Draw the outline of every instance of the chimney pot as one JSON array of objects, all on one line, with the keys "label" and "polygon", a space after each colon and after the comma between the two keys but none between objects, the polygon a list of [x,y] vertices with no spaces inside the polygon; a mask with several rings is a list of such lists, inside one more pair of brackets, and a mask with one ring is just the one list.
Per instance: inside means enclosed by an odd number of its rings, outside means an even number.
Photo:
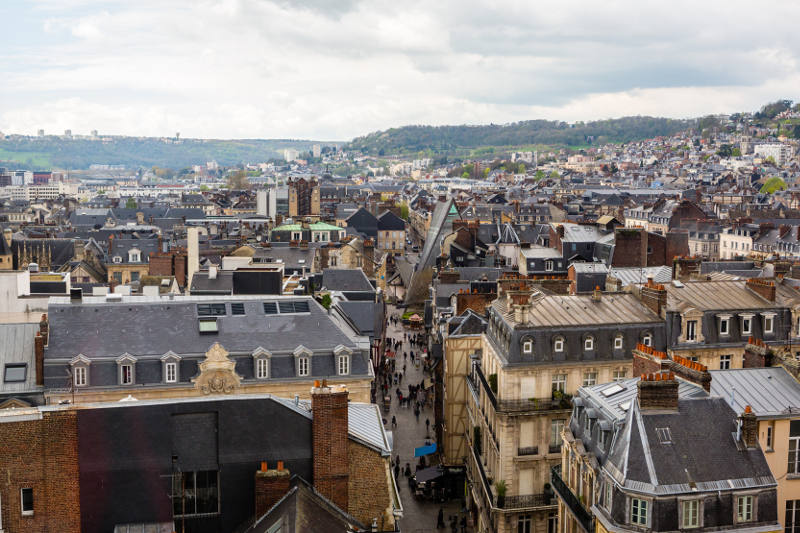
[{"label": "chimney pot", "polygon": [[261,462],[261,467],[260,471],[262,472],[266,472],[268,468],[266,460]]}]

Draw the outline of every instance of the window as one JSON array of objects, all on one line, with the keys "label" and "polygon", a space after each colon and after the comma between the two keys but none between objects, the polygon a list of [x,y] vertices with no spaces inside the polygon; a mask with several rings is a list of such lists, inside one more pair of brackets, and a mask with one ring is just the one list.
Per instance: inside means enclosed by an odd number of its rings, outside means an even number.
[{"label": "window", "polygon": [[349,355],[339,355],[338,358],[338,367],[337,365],[339,375],[345,375],[349,374],[349,370],[350,362]]},{"label": "window", "polygon": [[548,271],[553,271],[553,269],[554,265],[552,260],[549,260],[545,261],[545,270]]},{"label": "window", "polygon": [[531,354],[533,351],[533,341],[531,340],[525,340],[523,343],[523,353],[527,354]]},{"label": "window", "polygon": [[800,420],[790,421],[790,433],[788,459],[788,468],[787,472],[791,474],[796,474],[800,473]]},{"label": "window", "polygon": [[604,506],[608,512],[610,511],[612,506],[613,492],[613,485],[609,479],[605,482],[604,501]]},{"label": "window", "polygon": [[517,522],[517,533],[532,533],[532,520],[531,515],[519,515]]},{"label": "window", "polygon": [[308,357],[303,356],[298,359],[298,376],[309,376],[309,362]]},{"label": "window", "polygon": [[207,334],[218,333],[219,330],[217,320],[216,318],[207,318],[205,319],[200,319],[198,323],[199,329],[199,333],[203,334]]},{"label": "window", "polygon": [[747,318],[742,318],[742,335],[751,335],[752,331],[752,319],[749,317],[745,317]]},{"label": "window", "polygon": [[226,315],[226,307],[224,303],[216,303],[212,304],[198,304],[197,307],[198,316],[222,316]]},{"label": "window", "polygon": [[177,380],[177,363],[173,362],[170,362],[165,364],[165,382],[170,383],[175,383]]},{"label": "window", "polygon": [[766,451],[773,451],[773,442],[774,422],[769,422],[766,427]]},{"label": "window", "polygon": [[687,324],[686,333],[686,341],[695,341],[697,337],[696,336],[696,332],[697,320],[690,320],[692,321],[687,321],[686,326]]},{"label": "window", "polygon": [[548,516],[548,524],[547,533],[558,533],[558,513],[550,513]]},{"label": "window", "polygon": [[121,284],[122,282],[122,272],[117,271],[119,272],[113,272],[113,277],[114,281],[118,284]]},{"label": "window", "polygon": [[652,335],[648,333],[642,336],[642,343],[646,346],[651,346],[652,344]]},{"label": "window", "polygon": [[26,380],[27,368],[27,364],[23,363],[15,363],[13,364],[6,364],[4,372],[4,382],[23,382]]},{"label": "window", "polygon": [[175,517],[182,517],[215,514],[219,513],[218,471],[198,471],[196,472],[178,472],[173,475],[173,511]]},{"label": "window", "polygon": [[259,379],[265,379],[269,377],[269,359],[264,357],[256,359],[256,377]]},{"label": "window", "polygon": [[765,316],[764,319],[764,333],[766,334],[773,333],[774,325],[774,317],[772,316]]},{"label": "window", "polygon": [[133,383],[133,368],[131,364],[121,364],[120,367],[120,384],[124,385]]},{"label": "window", "polygon": [[21,514],[24,516],[30,516],[34,514],[33,495],[33,488],[23,488],[20,490],[21,502]]},{"label": "window", "polygon": [[559,353],[564,351],[564,339],[560,337],[555,339],[554,344],[554,351]]},{"label": "window", "polygon": [[584,350],[587,351],[592,351],[594,348],[594,338],[590,336],[589,336],[585,338],[584,343]]},{"label": "window", "polygon": [[626,379],[627,370],[623,369],[621,370],[615,370],[613,373],[613,381],[617,382],[618,381],[622,381]]},{"label": "window", "polygon": [[721,370],[730,369],[731,365],[731,355],[721,355],[720,358],[720,368]]},{"label": "window", "polygon": [[86,367],[81,366],[73,368],[74,376],[74,386],[78,387],[82,387],[87,385],[87,371]]},{"label": "window", "polygon": [[800,532],[800,500],[786,500],[786,511],[784,525],[785,533],[796,533]]},{"label": "window", "polygon": [[753,496],[749,495],[745,496],[737,496],[737,522],[747,522],[753,520]]},{"label": "window", "polygon": [[620,335],[616,335],[614,339],[614,348],[615,350],[619,350],[623,349],[624,336]]},{"label": "window", "polygon": [[730,319],[726,317],[724,318],[720,318],[719,329],[719,334],[722,335],[729,335],[729,323]]},{"label": "window", "polygon": [[597,382],[597,372],[585,372],[583,376],[583,387],[595,385]]},{"label": "window", "polygon": [[631,498],[630,519],[630,524],[641,525],[647,526],[648,521],[648,501],[636,498]]},{"label": "window", "polygon": [[552,419],[551,422],[551,428],[550,443],[549,443],[551,454],[559,450],[562,444],[562,438],[561,434],[566,422],[564,419]]},{"label": "window", "polygon": [[244,315],[245,313],[244,303],[231,303],[231,314],[234,315]]},{"label": "window", "polygon": [[[288,313],[304,313],[310,311],[308,301],[304,300],[299,301],[284,301],[278,302],[279,309],[281,314]],[[265,310],[266,308],[266,302],[265,304]]]},{"label": "window", "polygon": [[277,302],[263,302],[263,307],[265,314],[277,314],[278,312]]},{"label": "window", "polygon": [[564,393],[566,390],[567,374],[555,374],[552,379],[552,391],[554,392],[558,391]]}]

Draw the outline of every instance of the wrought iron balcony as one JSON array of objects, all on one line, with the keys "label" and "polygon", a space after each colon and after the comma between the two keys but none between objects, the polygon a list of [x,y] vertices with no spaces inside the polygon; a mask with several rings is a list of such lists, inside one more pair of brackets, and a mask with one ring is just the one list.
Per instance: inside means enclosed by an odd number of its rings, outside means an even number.
[{"label": "wrought iron balcony", "polygon": [[480,366],[476,364],[473,367],[473,372],[467,375],[467,379],[468,383],[476,392],[482,389],[484,393],[496,411],[510,413],[515,412],[536,411],[567,410],[571,409],[571,396],[566,394],[559,394],[552,398],[546,398],[540,399],[536,398],[526,399],[510,400],[498,399],[484,375]]},{"label": "wrought iron balcony", "polygon": [[541,493],[535,494],[508,496],[504,498],[497,498],[497,507],[501,509],[508,510],[528,509],[557,506],[557,499],[553,494]]},{"label": "wrought iron balcony", "polygon": [[558,497],[580,525],[586,533],[594,533],[594,518],[591,513],[587,510],[577,497],[567,485],[561,477],[561,465],[551,468],[551,483],[555,492]]}]

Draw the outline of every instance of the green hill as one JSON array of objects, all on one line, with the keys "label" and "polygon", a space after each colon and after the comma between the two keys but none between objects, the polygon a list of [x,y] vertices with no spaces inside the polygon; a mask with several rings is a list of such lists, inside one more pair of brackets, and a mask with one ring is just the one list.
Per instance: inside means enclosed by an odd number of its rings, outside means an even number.
[{"label": "green hill", "polygon": [[663,118],[639,116],[572,124],[557,121],[535,120],[500,125],[410,126],[390,129],[355,138],[345,148],[359,150],[366,154],[377,155],[425,151],[450,152],[487,146],[506,147],[536,145],[583,146],[589,144],[620,143],[670,135],[686,129],[696,124],[696,120],[679,120]]},{"label": "green hill", "polygon": [[54,136],[40,137],[11,136],[0,142],[0,166],[11,166],[15,168],[40,169],[85,169],[94,164],[121,165],[131,168],[159,166],[177,169],[214,160],[223,165],[264,162],[276,158],[283,158],[283,150],[289,148],[308,152],[314,144],[338,144],[306,140],[245,140],[181,139],[179,143],[167,142],[158,138],[114,136],[107,141],[76,139],[66,139]]}]

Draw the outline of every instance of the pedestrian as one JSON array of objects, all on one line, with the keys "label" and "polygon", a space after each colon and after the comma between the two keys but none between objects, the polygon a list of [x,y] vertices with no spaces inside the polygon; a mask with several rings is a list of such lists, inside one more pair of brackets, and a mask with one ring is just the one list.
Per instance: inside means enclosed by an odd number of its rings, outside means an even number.
[{"label": "pedestrian", "polygon": [[407,366],[405,362],[404,363],[403,367],[403,371],[405,374],[407,367]]},{"label": "pedestrian", "polygon": [[[391,421],[391,424],[393,428],[395,428],[397,427],[397,423],[396,418],[393,414]],[[427,420],[426,421],[427,423]]]},{"label": "pedestrian", "polygon": [[416,419],[416,420],[418,424],[419,420],[420,411],[418,407],[416,408],[415,408],[414,412]]},{"label": "pedestrian", "polygon": [[399,383],[402,383],[403,377],[403,372],[400,372],[399,375]]},{"label": "pedestrian", "polygon": [[[429,430],[430,424],[430,422],[428,418],[427,417],[425,422],[426,426],[426,435]],[[393,418],[393,424],[394,422],[394,416]]]},{"label": "pedestrian", "polygon": [[394,467],[394,474],[396,480],[399,476],[400,468],[399,464],[396,464]]},{"label": "pedestrian", "polygon": [[437,523],[436,529],[442,529],[445,527],[444,516],[443,508],[441,506],[438,512]]}]

